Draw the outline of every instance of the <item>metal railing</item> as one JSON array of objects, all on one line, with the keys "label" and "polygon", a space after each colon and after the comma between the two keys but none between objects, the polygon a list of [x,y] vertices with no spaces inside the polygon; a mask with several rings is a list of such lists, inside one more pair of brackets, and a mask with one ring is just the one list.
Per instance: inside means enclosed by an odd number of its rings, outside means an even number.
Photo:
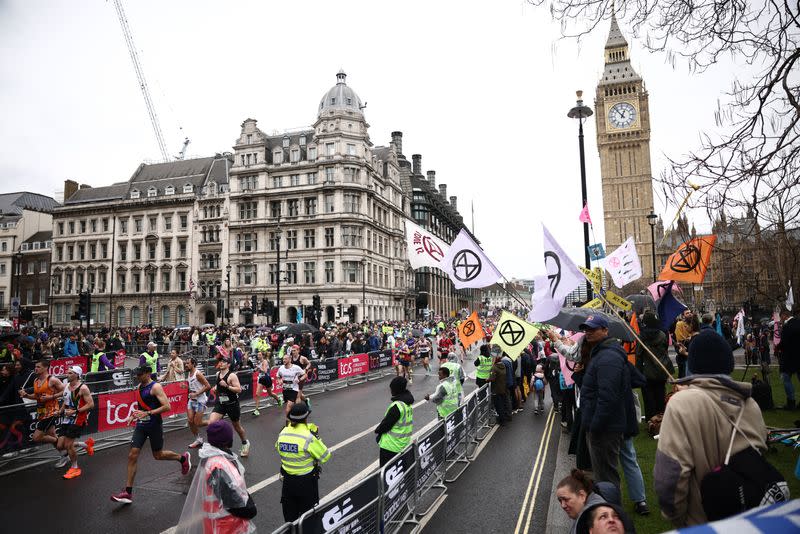
[{"label": "metal railing", "polygon": [[[420,526],[419,519],[427,513],[448,489],[444,482],[453,482],[470,464],[473,458],[466,452],[484,437],[477,437],[482,429],[491,427],[491,397],[488,384],[466,396],[458,409],[413,440],[411,444],[381,468],[372,472],[348,490],[326,496],[324,500],[293,523],[286,523],[274,530],[272,534],[297,534],[335,531],[339,532],[396,533],[411,527],[411,532],[417,532]],[[457,463],[459,467],[453,477],[447,475]],[[423,507],[430,497],[434,497],[428,505]]]}]

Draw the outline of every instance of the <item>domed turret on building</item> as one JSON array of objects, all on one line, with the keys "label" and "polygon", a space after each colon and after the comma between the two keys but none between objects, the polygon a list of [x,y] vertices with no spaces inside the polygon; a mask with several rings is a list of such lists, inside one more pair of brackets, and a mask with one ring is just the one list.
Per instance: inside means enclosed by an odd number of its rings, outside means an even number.
[{"label": "domed turret on building", "polygon": [[346,73],[342,69],[336,74],[337,83],[325,93],[319,105],[319,118],[331,111],[354,113],[363,118],[362,107],[362,102],[358,96],[346,83]]}]

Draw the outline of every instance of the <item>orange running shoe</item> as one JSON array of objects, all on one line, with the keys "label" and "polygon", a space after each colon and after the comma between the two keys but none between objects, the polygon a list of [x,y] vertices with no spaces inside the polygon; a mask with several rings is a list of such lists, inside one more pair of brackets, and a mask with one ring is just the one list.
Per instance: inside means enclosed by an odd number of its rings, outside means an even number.
[{"label": "orange running shoe", "polygon": [[63,476],[64,479],[72,479],[77,477],[81,475],[82,473],[81,469],[79,468],[70,468]]},{"label": "orange running shoe", "polygon": [[94,446],[95,442],[92,438],[88,438],[85,443],[86,443],[86,449],[87,455],[92,456],[93,456],[94,452]]}]

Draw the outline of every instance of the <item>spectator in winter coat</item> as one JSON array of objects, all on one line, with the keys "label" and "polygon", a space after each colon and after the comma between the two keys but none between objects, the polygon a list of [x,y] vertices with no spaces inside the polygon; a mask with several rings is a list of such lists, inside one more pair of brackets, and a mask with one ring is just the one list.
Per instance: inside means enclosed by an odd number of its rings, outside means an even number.
[{"label": "spectator in winter coat", "polygon": [[735,431],[731,453],[735,454],[752,445],[762,454],[766,449],[765,439],[767,432],[759,406],[751,396],[751,384],[733,381],[729,376],[735,366],[730,344],[711,329],[701,331],[693,340],[689,349],[688,362],[689,376],[676,382],[681,389],[669,400],[661,425],[654,470],[655,488],[663,515],[678,528],[706,523],[707,519],[701,497],[700,486],[703,479],[708,473],[723,464],[731,438],[734,421],[738,420],[739,431]]},{"label": "spectator in winter coat", "polygon": [[506,367],[501,360],[501,356],[499,354],[494,357],[494,363],[488,380],[491,384],[491,390],[494,406],[498,416],[498,424],[502,426],[511,421],[511,415],[509,393],[506,380]]},{"label": "spectator in winter coat", "polygon": [[787,399],[787,409],[794,409],[796,404],[795,399],[795,391],[791,379],[793,375],[797,375],[800,380],[800,306],[795,306],[793,317],[788,311],[782,311],[781,316],[783,323],[780,340],[776,348],[779,360],[779,368],[786,393]]},{"label": "spectator in winter coat", "polygon": [[580,379],[582,423],[586,431],[586,441],[594,473],[597,480],[611,482],[620,487],[620,477],[617,470],[620,452],[625,433],[629,428],[630,411],[629,400],[631,394],[631,380],[626,353],[617,341],[608,337],[608,322],[602,317],[589,316],[579,327],[585,334],[585,341],[591,348],[591,355],[585,371]]},{"label": "spectator in winter coat", "polygon": [[[641,344],[637,344],[636,357],[636,367],[645,377],[646,383],[642,390],[642,394],[644,405],[645,419],[649,420],[655,415],[663,413],[665,405],[665,387],[668,378],[659,365],[654,361]],[[653,312],[647,312],[643,315],[642,322],[643,326],[639,336],[642,342],[670,372],[674,371],[673,365],[667,354],[668,347],[666,334],[660,328],[660,322]]]},{"label": "spectator in winter coat", "polygon": [[64,343],[63,355],[66,357],[75,356],[79,356],[79,350],[78,345],[76,340],[76,336],[74,333],[70,333],[69,337]]}]

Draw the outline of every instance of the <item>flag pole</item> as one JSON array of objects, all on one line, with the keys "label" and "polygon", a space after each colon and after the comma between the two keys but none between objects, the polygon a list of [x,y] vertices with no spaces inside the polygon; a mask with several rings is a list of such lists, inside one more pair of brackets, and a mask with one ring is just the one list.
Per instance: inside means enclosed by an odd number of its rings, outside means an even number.
[{"label": "flag pole", "polygon": [[[664,373],[667,377],[667,381],[674,384],[676,381],[674,377],[658,359],[646,344],[641,339],[633,329],[626,321],[621,321],[640,345],[644,348],[646,352]],[[595,295],[600,298],[606,305],[613,309],[613,305],[608,301],[602,292],[599,292]],[[584,276],[589,282],[589,277]]]},{"label": "flag pole", "polygon": [[[514,290],[515,294],[511,294],[506,288],[505,286],[501,286],[506,293],[529,311],[530,311],[530,303],[525,303],[518,291],[512,286],[513,291]],[[506,283],[507,285],[511,285],[511,282],[501,273],[502,278]]]}]

